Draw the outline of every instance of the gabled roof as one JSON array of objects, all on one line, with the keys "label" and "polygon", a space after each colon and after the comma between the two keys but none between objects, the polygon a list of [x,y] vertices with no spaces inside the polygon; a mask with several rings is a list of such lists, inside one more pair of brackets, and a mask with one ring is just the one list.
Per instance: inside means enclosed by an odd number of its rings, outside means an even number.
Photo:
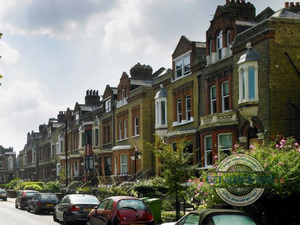
[{"label": "gabled roof", "polygon": [[280,18],[295,19],[300,19],[300,14],[295,12],[288,9],[282,8],[284,9],[281,9],[275,12],[271,17],[272,18]]}]

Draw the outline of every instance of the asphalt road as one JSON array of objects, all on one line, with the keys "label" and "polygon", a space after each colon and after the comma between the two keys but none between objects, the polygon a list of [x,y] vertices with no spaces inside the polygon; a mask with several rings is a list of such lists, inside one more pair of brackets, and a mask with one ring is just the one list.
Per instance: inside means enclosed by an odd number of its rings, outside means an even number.
[{"label": "asphalt road", "polygon": [[60,223],[53,222],[53,218],[52,214],[47,215],[45,214],[41,214],[35,215],[34,213],[30,212],[30,213],[25,210],[16,209],[15,206],[15,199],[13,198],[8,198],[8,201],[4,201],[0,200],[0,225],[60,225]]}]

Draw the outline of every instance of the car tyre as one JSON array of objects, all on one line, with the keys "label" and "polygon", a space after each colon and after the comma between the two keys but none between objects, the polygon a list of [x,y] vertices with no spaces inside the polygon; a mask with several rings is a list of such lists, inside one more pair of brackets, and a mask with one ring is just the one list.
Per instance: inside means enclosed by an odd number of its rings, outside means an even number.
[{"label": "car tyre", "polygon": [[68,221],[68,217],[65,213],[63,216],[63,225],[68,225],[71,223]]},{"label": "car tyre", "polygon": [[22,210],[24,210],[24,207],[21,203],[20,208]]},{"label": "car tyre", "polygon": [[92,225],[90,220],[88,219],[86,223],[86,225]]},{"label": "car tyre", "polygon": [[17,203],[15,203],[15,207],[17,210],[18,206]]},{"label": "car tyre", "polygon": [[27,212],[30,212],[30,209],[28,205],[27,208]]},{"label": "car tyre", "polygon": [[55,211],[53,211],[53,221],[55,222],[59,222],[59,220],[57,219]]},{"label": "car tyre", "polygon": [[34,214],[38,214],[39,212],[37,208],[35,206],[33,209]]}]

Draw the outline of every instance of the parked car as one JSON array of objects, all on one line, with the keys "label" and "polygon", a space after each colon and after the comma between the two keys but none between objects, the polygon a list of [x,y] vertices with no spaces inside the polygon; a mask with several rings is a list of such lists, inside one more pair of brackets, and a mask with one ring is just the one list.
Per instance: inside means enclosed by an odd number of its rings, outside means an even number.
[{"label": "parked car", "polygon": [[0,189],[0,199],[4,200],[2,201],[7,201],[7,191],[4,189]]},{"label": "parked car", "polygon": [[134,224],[136,225],[141,224],[145,225],[146,224],[154,225],[155,224],[153,216],[150,210],[145,203],[141,200],[137,198],[126,196],[116,196],[110,197],[105,199],[94,209],[89,213],[88,218],[87,224],[91,225],[116,224]]},{"label": "parked car", "polygon": [[94,195],[78,194],[70,194],[63,197],[63,198],[59,204],[54,207],[53,216],[53,221],[58,222],[62,221],[64,225],[66,225],[75,222],[83,222],[87,221],[87,217],[89,212],[96,206],[100,203],[96,196],[92,196]]},{"label": "parked car", "polygon": [[35,214],[43,212],[47,212],[48,213],[53,212],[54,207],[59,203],[59,199],[56,194],[52,193],[35,193],[32,198],[28,201],[27,210],[29,213],[32,209]]},{"label": "parked car", "polygon": [[204,210],[196,210],[189,213],[184,216],[179,220],[177,222],[171,223],[164,223],[161,225],[257,225],[252,218],[251,218],[243,212],[242,211],[225,209],[206,209]]},{"label": "parked car", "polygon": [[27,206],[28,200],[30,200],[36,192],[37,194],[38,192],[39,191],[31,190],[22,190],[18,192],[18,195],[15,201],[15,208],[19,208],[19,206],[21,210],[25,209]]}]

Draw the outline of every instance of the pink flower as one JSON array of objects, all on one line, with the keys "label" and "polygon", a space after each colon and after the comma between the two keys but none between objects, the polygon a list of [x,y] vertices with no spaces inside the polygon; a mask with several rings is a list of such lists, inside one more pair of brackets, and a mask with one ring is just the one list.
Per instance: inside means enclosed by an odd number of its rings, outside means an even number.
[{"label": "pink flower", "polygon": [[255,146],[254,145],[250,145],[250,149],[255,149]]},{"label": "pink flower", "polygon": [[268,163],[266,163],[265,162],[264,167],[267,167],[268,165]]},{"label": "pink flower", "polygon": [[300,152],[300,147],[298,150],[299,154]]},{"label": "pink flower", "polygon": [[277,164],[281,166],[283,164],[280,162]]},{"label": "pink flower", "polygon": [[208,195],[206,191],[204,194],[204,196],[207,196]]},{"label": "pink flower", "polygon": [[278,148],[279,148],[279,145],[277,143],[275,147]]},{"label": "pink flower", "polygon": [[295,142],[294,145],[296,147],[300,146],[299,145],[299,143]]},{"label": "pink flower", "polygon": [[217,154],[216,156],[215,154],[214,159],[217,160],[218,158]]},{"label": "pink flower", "polygon": [[279,147],[279,149],[283,149],[281,148],[285,147],[281,144]]}]

